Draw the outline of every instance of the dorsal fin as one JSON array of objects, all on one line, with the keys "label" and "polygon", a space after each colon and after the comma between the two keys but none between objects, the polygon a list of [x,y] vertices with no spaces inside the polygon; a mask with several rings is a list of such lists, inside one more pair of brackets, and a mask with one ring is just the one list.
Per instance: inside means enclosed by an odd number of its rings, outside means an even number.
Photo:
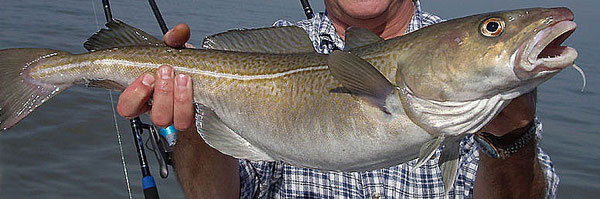
[{"label": "dorsal fin", "polygon": [[328,62],[329,70],[336,80],[340,81],[344,87],[348,91],[353,95],[361,97],[374,106],[379,108],[384,112],[389,113],[386,107],[386,99],[395,91],[395,86],[390,83],[384,75],[380,73],[377,69],[368,62],[361,58],[348,52],[339,51],[335,51],[329,55]]},{"label": "dorsal fin", "polygon": [[111,48],[118,47],[140,45],[165,46],[165,45],[162,41],[147,33],[137,28],[131,26],[119,20],[115,19],[116,20],[111,21],[106,24],[107,29],[102,29],[93,35],[84,43],[84,47],[89,51],[94,51]]},{"label": "dorsal fin", "polygon": [[206,37],[203,42],[202,47],[206,49],[229,50],[229,51],[248,52],[275,53],[279,54],[296,53],[315,52],[311,40],[302,28],[295,26],[283,26],[281,27],[273,27],[253,29],[245,29],[231,30]]},{"label": "dorsal fin", "polygon": [[364,46],[381,41],[384,41],[384,39],[380,37],[366,28],[351,27],[346,30],[345,35],[345,44],[346,48],[350,49],[358,47]]}]

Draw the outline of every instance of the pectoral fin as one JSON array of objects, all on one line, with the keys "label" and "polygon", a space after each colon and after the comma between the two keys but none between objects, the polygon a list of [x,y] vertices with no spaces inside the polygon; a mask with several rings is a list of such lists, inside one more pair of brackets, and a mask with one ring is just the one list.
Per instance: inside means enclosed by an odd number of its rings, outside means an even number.
[{"label": "pectoral fin", "polygon": [[445,146],[441,153],[441,155],[438,164],[442,171],[442,179],[444,186],[445,194],[448,194],[457,178],[457,174],[459,161],[460,139],[462,137],[454,137],[449,139],[445,142]]},{"label": "pectoral fin", "polygon": [[442,172],[442,180],[444,185],[445,195],[451,190],[452,186],[456,180],[458,168],[459,159],[459,155],[460,141],[462,137],[449,137],[441,135],[427,142],[422,146],[420,151],[418,160],[413,169],[415,169],[423,165],[426,161],[430,159],[440,146],[444,146],[439,159],[438,164]]},{"label": "pectoral fin", "polygon": [[430,159],[436,151],[441,145],[445,138],[443,135],[441,135],[427,142],[421,147],[419,155],[418,160],[413,169],[415,169],[423,165],[426,161]]},{"label": "pectoral fin", "polygon": [[335,51],[330,54],[328,59],[329,69],[331,73],[344,87],[352,95],[359,97],[363,100],[389,114],[389,111],[386,107],[386,100],[397,88],[389,82],[379,71],[368,62],[359,57],[348,52]]}]

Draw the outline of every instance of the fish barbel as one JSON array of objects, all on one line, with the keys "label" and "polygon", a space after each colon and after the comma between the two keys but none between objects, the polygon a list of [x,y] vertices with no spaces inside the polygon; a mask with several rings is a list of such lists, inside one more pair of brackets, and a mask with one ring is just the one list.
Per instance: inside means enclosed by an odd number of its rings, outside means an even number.
[{"label": "fish barbel", "polygon": [[[178,73],[186,73],[193,79],[194,101],[201,111],[196,120],[199,132],[208,144],[225,154],[253,160],[282,161],[299,166],[328,170],[349,171],[373,170],[399,164],[419,157],[418,166],[431,157],[439,146],[446,145],[447,160],[440,160],[440,164],[448,163],[455,172],[457,166],[458,152],[456,141],[465,135],[477,132],[499,113],[511,100],[530,91],[573,63],[578,53],[572,48],[560,45],[576,28],[571,10],[565,8],[533,8],[481,14],[442,22],[390,40],[384,40],[363,29],[352,28],[347,31],[346,44],[351,47],[349,51],[336,51],[328,55],[315,53],[307,35],[299,27],[279,27],[249,30],[236,30],[207,37],[203,45],[206,49],[175,49],[166,47],[158,40],[140,30],[117,21],[108,23],[107,27],[90,38],[84,45],[91,52],[77,55],[49,49],[0,49],[0,129],[7,130],[51,97],[76,84],[121,90],[143,73],[153,73],[160,65],[169,64]],[[455,173],[444,171],[444,182],[447,187],[452,184]]]}]

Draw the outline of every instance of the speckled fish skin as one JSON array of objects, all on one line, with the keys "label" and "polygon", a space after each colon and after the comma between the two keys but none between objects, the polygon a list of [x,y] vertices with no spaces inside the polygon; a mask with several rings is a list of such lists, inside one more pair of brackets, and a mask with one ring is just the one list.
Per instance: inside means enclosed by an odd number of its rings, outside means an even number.
[{"label": "speckled fish skin", "polygon": [[413,159],[423,141],[431,139],[430,135],[410,121],[407,116],[390,121],[380,110],[364,104],[347,94],[333,94],[329,91],[342,86],[329,73],[327,66],[327,56],[314,53],[281,55],[275,54],[246,53],[212,50],[158,48],[154,47],[124,47],[77,55],[58,55],[47,58],[42,65],[32,67],[28,72],[30,78],[52,84],[80,82],[85,79],[110,79],[126,86],[143,73],[153,73],[163,63],[174,67],[176,73],[188,73],[193,80],[194,101],[209,107],[238,134],[266,151],[274,160],[283,160],[297,165],[336,170],[359,170],[371,168],[374,162],[390,165],[389,161]]},{"label": "speckled fish skin", "polygon": [[[253,147],[265,153],[259,160],[282,160],[294,165],[328,170],[359,171],[377,169],[396,165],[416,158],[422,145],[440,134],[458,134],[473,133],[495,116],[499,110],[513,98],[534,88],[560,70],[539,77],[534,75],[518,78],[514,72],[519,66],[511,57],[540,30],[534,28],[544,28],[548,17],[572,16],[569,10],[559,9],[528,9],[485,14],[458,19],[427,27],[405,36],[350,50],[354,54],[369,62],[400,89],[398,105],[403,107],[392,114],[384,113],[381,109],[347,93],[330,92],[343,85],[330,74],[327,64],[328,56],[314,53],[286,54],[255,53],[192,49],[173,49],[165,47],[136,46],[115,48],[77,55],[62,53],[51,54],[30,64],[24,72],[25,81],[41,85],[70,85],[100,79],[111,80],[127,86],[142,73],[152,73],[163,64],[171,65],[177,73],[187,73],[193,78],[194,102],[203,104],[213,110],[224,123]],[[484,99],[490,99],[500,95],[505,97],[498,101],[493,101],[496,107],[486,113],[474,124],[467,123],[461,132],[450,132],[446,126],[437,126],[424,111],[432,103],[439,106],[434,111],[451,111],[467,107]],[[500,17],[505,20],[506,30],[499,38],[485,38],[479,34],[481,21],[491,17]],[[463,117],[459,114],[445,115],[434,119],[451,119]],[[506,92],[515,90],[519,92],[506,97]],[[230,149],[216,148],[227,154]]]}]

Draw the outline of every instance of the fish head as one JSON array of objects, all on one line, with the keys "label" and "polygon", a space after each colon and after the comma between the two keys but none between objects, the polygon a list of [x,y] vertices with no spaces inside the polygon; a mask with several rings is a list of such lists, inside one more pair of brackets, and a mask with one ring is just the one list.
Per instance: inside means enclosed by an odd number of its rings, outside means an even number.
[{"label": "fish head", "polygon": [[487,98],[500,94],[509,96],[513,98],[530,91],[563,69],[573,64],[577,56],[576,50],[570,47],[560,45],[576,30],[576,24],[573,20],[573,13],[567,8],[532,8],[481,14],[448,21],[428,27],[407,36],[416,41],[412,48],[408,61],[401,62],[396,75],[397,84],[406,86],[417,96],[427,99],[439,101],[469,101],[483,98]]},{"label": "fish head", "polygon": [[456,135],[466,133],[475,133],[495,117],[512,99],[529,92],[542,83],[573,63],[578,53],[572,48],[561,45],[575,29],[576,25],[573,21],[573,14],[568,8],[531,8],[482,14],[451,20],[427,27],[397,39],[401,42],[412,42],[399,60],[396,76],[396,84],[400,90],[399,94],[406,112],[413,121],[433,135],[445,134]]}]

